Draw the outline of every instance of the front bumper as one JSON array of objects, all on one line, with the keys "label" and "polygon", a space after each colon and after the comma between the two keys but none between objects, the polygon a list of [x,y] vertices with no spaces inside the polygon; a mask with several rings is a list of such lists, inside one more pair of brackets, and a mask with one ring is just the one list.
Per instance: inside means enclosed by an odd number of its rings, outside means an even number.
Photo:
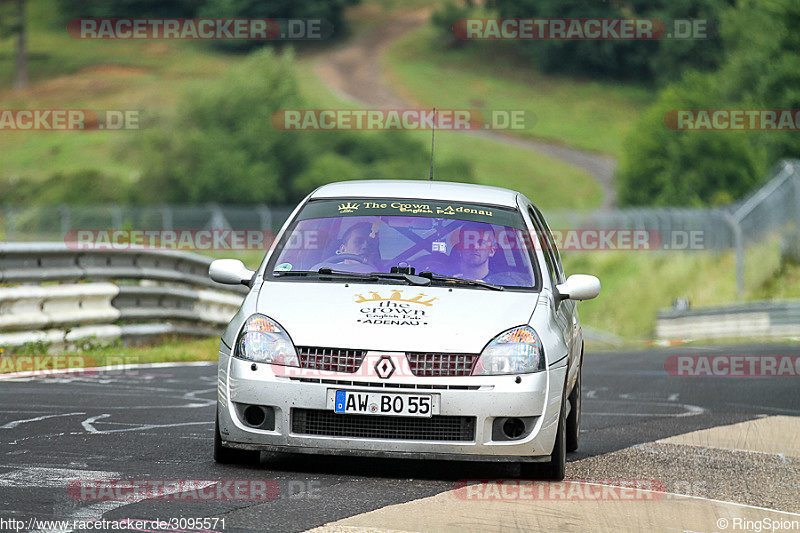
[{"label": "front bumper", "polygon": [[[252,362],[241,360],[220,352],[218,389],[220,434],[224,445],[242,449],[340,455],[498,461],[546,461],[553,448],[566,370],[565,366],[534,374],[484,377],[454,377],[424,378],[406,374],[383,379],[370,375],[330,374],[323,379],[304,379],[301,374],[293,376],[278,375],[270,365],[257,364],[254,371]],[[374,392],[423,394],[438,395],[439,416],[474,417],[474,438],[459,441],[348,437],[303,434],[292,431],[292,410],[329,410],[329,389]],[[249,428],[241,419],[233,403],[270,406],[274,411],[274,430]],[[516,417],[530,419],[532,428],[518,440],[499,440],[493,429],[495,418]],[[403,365],[404,354],[381,352],[390,355],[399,367]],[[364,416],[342,414],[341,417]]]}]

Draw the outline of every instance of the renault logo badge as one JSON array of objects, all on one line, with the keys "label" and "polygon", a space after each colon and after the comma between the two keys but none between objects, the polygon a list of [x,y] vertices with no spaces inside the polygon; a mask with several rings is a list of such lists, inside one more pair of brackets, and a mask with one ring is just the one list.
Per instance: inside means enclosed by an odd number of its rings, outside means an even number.
[{"label": "renault logo badge", "polygon": [[383,379],[388,379],[394,372],[396,368],[392,360],[389,356],[382,356],[375,365],[374,368],[378,376]]}]

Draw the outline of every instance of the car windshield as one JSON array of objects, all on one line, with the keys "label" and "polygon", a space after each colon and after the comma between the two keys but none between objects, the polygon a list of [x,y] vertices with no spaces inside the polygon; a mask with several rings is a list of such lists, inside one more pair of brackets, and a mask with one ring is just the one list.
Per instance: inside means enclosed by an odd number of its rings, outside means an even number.
[{"label": "car windshield", "polygon": [[524,222],[516,210],[492,206],[484,206],[445,201],[337,199],[311,201],[300,212],[275,249],[266,268],[275,277],[292,277],[303,272],[316,273],[321,269],[357,274],[396,272],[418,274],[430,272],[435,283],[442,277],[452,277],[479,281],[504,287],[534,288],[537,278],[525,237]]}]

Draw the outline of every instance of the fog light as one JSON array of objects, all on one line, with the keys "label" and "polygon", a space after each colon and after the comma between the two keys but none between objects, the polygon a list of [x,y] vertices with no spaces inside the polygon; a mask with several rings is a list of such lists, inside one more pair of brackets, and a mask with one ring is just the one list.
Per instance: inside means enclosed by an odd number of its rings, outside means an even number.
[{"label": "fog light", "polygon": [[523,435],[525,431],[525,425],[523,421],[518,418],[508,418],[503,425],[503,431],[504,435],[510,439],[516,439]]},{"label": "fog light", "polygon": [[538,417],[533,416],[531,417],[498,417],[493,420],[492,429],[492,440],[500,442],[514,441],[523,439],[529,436],[535,428]]},{"label": "fog light", "polygon": [[251,405],[246,407],[243,413],[244,421],[249,425],[253,427],[259,427],[264,423],[265,419],[265,415],[264,410],[259,406]]}]

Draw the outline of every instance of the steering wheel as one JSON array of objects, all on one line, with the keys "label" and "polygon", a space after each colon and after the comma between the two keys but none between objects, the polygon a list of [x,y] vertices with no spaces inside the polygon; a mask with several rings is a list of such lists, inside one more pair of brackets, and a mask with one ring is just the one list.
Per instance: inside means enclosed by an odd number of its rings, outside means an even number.
[{"label": "steering wheel", "polygon": [[337,254],[333,255],[321,263],[327,263],[336,264],[341,263],[348,260],[352,260],[362,264],[366,264],[366,258],[356,254]]}]

